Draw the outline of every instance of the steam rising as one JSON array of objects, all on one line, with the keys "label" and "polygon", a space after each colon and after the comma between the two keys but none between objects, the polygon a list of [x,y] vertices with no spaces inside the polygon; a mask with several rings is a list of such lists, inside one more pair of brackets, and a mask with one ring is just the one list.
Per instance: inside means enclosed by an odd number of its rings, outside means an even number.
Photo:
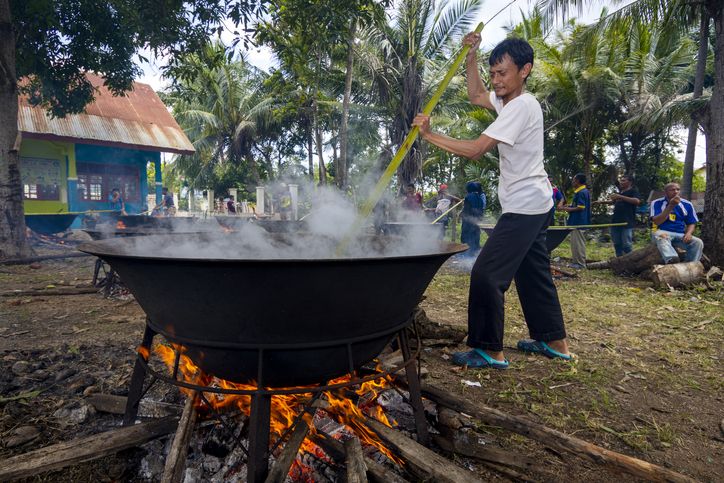
[{"label": "steam rising", "polygon": [[[80,248],[95,253],[110,253],[138,257],[161,258],[244,260],[282,260],[334,259],[336,249],[353,224],[357,213],[353,204],[333,189],[320,189],[313,195],[311,212],[304,222],[264,222],[257,223],[253,221],[236,223],[232,232],[217,224],[210,229],[208,222],[213,220],[203,220],[197,231],[193,229],[195,224],[180,223],[176,234],[118,238],[96,242]],[[372,220],[368,220],[368,227],[354,237],[342,258],[373,258],[422,255],[451,250],[436,237],[436,228],[420,215],[397,236],[382,237],[372,236]],[[292,229],[287,233],[269,233],[283,228]]]}]

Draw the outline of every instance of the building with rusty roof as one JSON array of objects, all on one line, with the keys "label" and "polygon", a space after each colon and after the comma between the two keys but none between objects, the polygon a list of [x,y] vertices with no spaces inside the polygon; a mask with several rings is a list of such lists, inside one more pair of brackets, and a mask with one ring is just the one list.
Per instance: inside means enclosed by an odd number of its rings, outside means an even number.
[{"label": "building with rusty roof", "polygon": [[[31,106],[25,96],[19,96],[18,127],[22,137],[20,153],[20,168],[23,187],[25,213],[61,213],[111,209],[110,196],[113,189],[119,189],[128,214],[147,211],[146,195],[155,193],[158,203],[161,196],[161,152],[191,154],[195,149],[156,93],[146,84],[134,83],[133,89],[124,96],[114,96],[103,84],[103,78],[89,73],[88,78],[96,89],[95,101],[87,106],[84,113],[68,115],[64,118],[53,118],[43,108]],[[155,167],[155,179],[149,182],[146,172],[150,163]]]}]

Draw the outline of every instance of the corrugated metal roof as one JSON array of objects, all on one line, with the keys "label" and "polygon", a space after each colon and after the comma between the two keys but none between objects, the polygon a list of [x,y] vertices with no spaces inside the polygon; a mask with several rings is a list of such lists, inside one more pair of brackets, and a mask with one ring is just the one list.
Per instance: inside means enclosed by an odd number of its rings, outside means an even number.
[{"label": "corrugated metal roof", "polygon": [[41,139],[98,144],[135,149],[168,152],[182,154],[191,154],[195,151],[193,146],[160,99],[150,86],[140,83],[134,83],[134,88],[124,96],[114,96],[103,84],[103,78],[89,73],[88,78],[97,90],[94,102],[86,107],[85,113],[68,115],[64,118],[51,118],[42,107],[32,107],[25,96],[19,97],[18,126],[24,137]]}]

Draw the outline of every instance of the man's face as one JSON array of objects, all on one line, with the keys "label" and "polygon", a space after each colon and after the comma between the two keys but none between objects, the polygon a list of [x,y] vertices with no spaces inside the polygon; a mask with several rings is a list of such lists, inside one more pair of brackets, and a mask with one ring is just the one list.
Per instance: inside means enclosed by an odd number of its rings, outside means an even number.
[{"label": "man's face", "polygon": [[573,177],[572,180],[572,184],[574,188],[577,187],[578,187],[582,185],[580,184],[577,177]]},{"label": "man's face", "polygon": [[630,180],[627,177],[623,176],[618,179],[618,180],[620,188],[623,190],[630,188],[631,184]]},{"label": "man's face", "polygon": [[490,66],[490,79],[491,85],[497,97],[503,98],[521,89],[524,83],[525,79],[529,74],[532,67],[531,64],[525,64],[520,70],[510,56],[506,53],[502,58],[500,62]]},{"label": "man's face", "polygon": [[409,194],[413,194],[414,192],[414,187],[410,186],[407,186],[406,189],[406,193]]},{"label": "man's face", "polygon": [[671,199],[675,197],[679,196],[680,190],[680,186],[677,184],[670,184],[672,185],[668,185],[665,189],[665,192],[666,198]]}]

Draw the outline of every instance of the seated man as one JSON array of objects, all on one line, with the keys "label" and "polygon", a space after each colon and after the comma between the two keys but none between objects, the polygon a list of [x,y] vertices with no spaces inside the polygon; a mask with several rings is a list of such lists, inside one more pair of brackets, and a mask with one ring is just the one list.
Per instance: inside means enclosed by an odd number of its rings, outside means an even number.
[{"label": "seated man", "polygon": [[698,220],[693,205],[687,200],[683,199],[679,196],[680,186],[676,183],[669,183],[664,188],[665,196],[652,201],[650,211],[651,219],[654,224],[654,230],[652,234],[652,239],[656,244],[665,264],[679,262],[679,257],[676,251],[676,247],[686,250],[686,262],[699,261],[703,251],[703,242],[698,238],[692,235]]}]

